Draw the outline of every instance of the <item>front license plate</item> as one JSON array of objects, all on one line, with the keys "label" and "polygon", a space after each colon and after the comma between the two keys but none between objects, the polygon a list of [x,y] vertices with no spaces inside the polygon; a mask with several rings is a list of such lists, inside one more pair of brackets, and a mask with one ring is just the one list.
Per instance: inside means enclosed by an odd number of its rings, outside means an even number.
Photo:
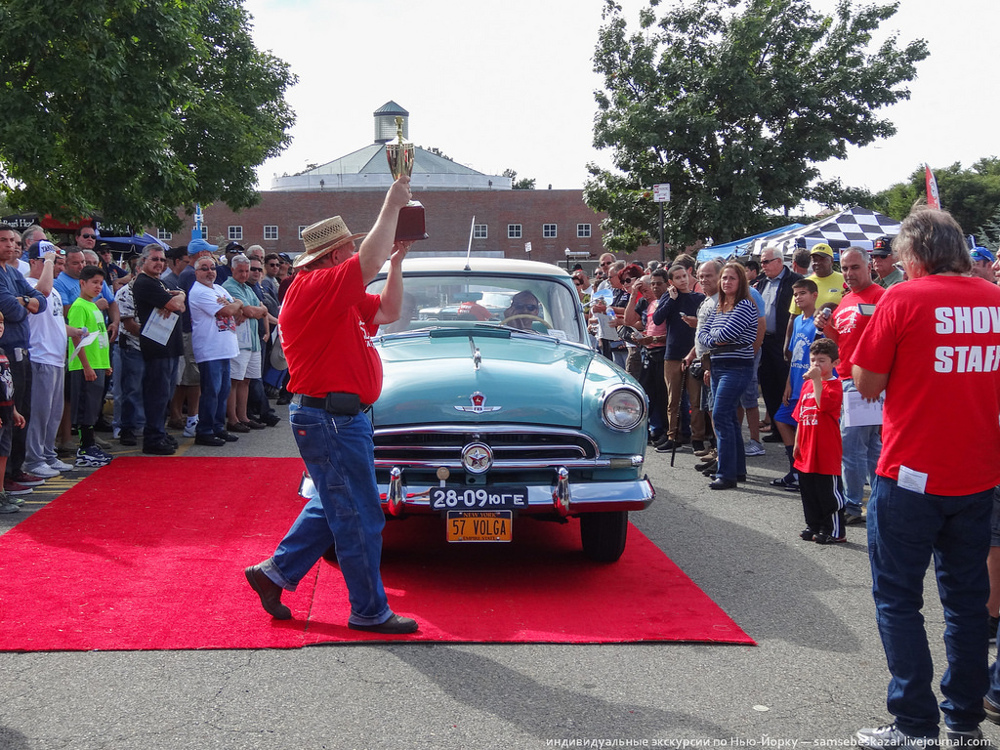
[{"label": "front license plate", "polygon": [[431,487],[429,491],[430,508],[434,510],[491,510],[528,508],[528,494],[527,487],[491,486],[489,487]]},{"label": "front license plate", "polygon": [[448,511],[447,516],[447,542],[510,542],[512,538],[512,511]]}]

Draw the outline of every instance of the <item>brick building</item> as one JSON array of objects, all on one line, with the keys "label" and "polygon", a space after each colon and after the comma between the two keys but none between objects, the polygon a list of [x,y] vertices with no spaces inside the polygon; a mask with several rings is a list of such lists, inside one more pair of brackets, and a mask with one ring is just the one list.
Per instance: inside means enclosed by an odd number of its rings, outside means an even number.
[{"label": "brick building", "polygon": [[[568,261],[591,266],[604,251],[600,224],[607,214],[593,211],[584,203],[581,190],[512,190],[510,177],[482,174],[433,152],[417,147],[411,185],[413,196],[425,206],[427,239],[415,244],[411,255],[465,254],[472,231],[472,251],[478,255],[529,259],[564,265]],[[269,252],[298,252],[301,248],[300,233],[306,226],[332,215],[342,215],[352,231],[366,231],[374,222],[391,179],[384,146],[397,132],[396,117],[400,118],[404,138],[408,132],[408,113],[392,101],[375,111],[375,142],[345,156],[299,174],[274,179],[271,190],[262,192],[259,205],[236,213],[222,203],[204,207],[203,234],[214,245],[236,240],[245,246],[258,243]],[[175,246],[189,242],[193,221],[189,218],[179,233],[156,232],[161,239]],[[659,255],[652,248],[643,248],[633,258],[651,259]],[[531,253],[526,255],[526,243],[530,243]]]}]

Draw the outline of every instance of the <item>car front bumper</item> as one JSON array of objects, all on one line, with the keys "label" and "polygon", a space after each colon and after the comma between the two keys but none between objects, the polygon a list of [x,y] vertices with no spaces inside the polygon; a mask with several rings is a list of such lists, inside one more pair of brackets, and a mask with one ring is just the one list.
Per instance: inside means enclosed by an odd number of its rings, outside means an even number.
[{"label": "car front bumper", "polygon": [[[643,510],[653,502],[656,492],[647,477],[631,480],[571,482],[566,468],[560,468],[555,471],[553,484],[547,486],[529,485],[527,508],[518,508],[518,513],[530,515],[546,515],[554,513],[564,516],[601,512]],[[407,485],[403,480],[403,473],[398,469],[392,469],[389,483],[379,483],[378,488],[383,509],[390,516],[441,514],[442,511],[431,508],[429,485]],[[304,474],[299,493],[309,499],[315,496],[316,490],[309,476]]]}]

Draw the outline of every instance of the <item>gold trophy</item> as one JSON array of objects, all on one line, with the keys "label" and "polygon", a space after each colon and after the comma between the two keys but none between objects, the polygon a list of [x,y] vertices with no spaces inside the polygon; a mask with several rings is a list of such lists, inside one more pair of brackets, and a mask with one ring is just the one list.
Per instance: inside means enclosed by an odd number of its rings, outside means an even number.
[{"label": "gold trophy", "polygon": [[[400,175],[412,176],[415,156],[415,148],[412,142],[404,139],[403,134],[403,118],[398,115],[395,119],[397,127],[397,140],[386,144],[386,153],[389,167],[394,179],[398,179]],[[398,216],[395,241],[410,241],[426,239],[428,236],[425,231],[424,209],[421,203],[411,200],[406,206],[401,209]]]}]

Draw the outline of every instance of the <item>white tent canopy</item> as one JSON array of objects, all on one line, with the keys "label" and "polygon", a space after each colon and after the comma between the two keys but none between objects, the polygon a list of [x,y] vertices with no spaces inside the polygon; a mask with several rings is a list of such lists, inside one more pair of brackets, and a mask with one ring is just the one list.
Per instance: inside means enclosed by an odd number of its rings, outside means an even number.
[{"label": "white tent canopy", "polygon": [[823,218],[815,222],[787,232],[773,235],[755,240],[750,251],[751,255],[759,255],[764,248],[770,246],[778,247],[785,256],[790,256],[798,248],[810,248],[820,243],[827,243],[837,252],[852,246],[859,246],[871,252],[875,240],[884,235],[898,235],[900,223],[876,211],[859,207],[851,207],[840,212]]}]

